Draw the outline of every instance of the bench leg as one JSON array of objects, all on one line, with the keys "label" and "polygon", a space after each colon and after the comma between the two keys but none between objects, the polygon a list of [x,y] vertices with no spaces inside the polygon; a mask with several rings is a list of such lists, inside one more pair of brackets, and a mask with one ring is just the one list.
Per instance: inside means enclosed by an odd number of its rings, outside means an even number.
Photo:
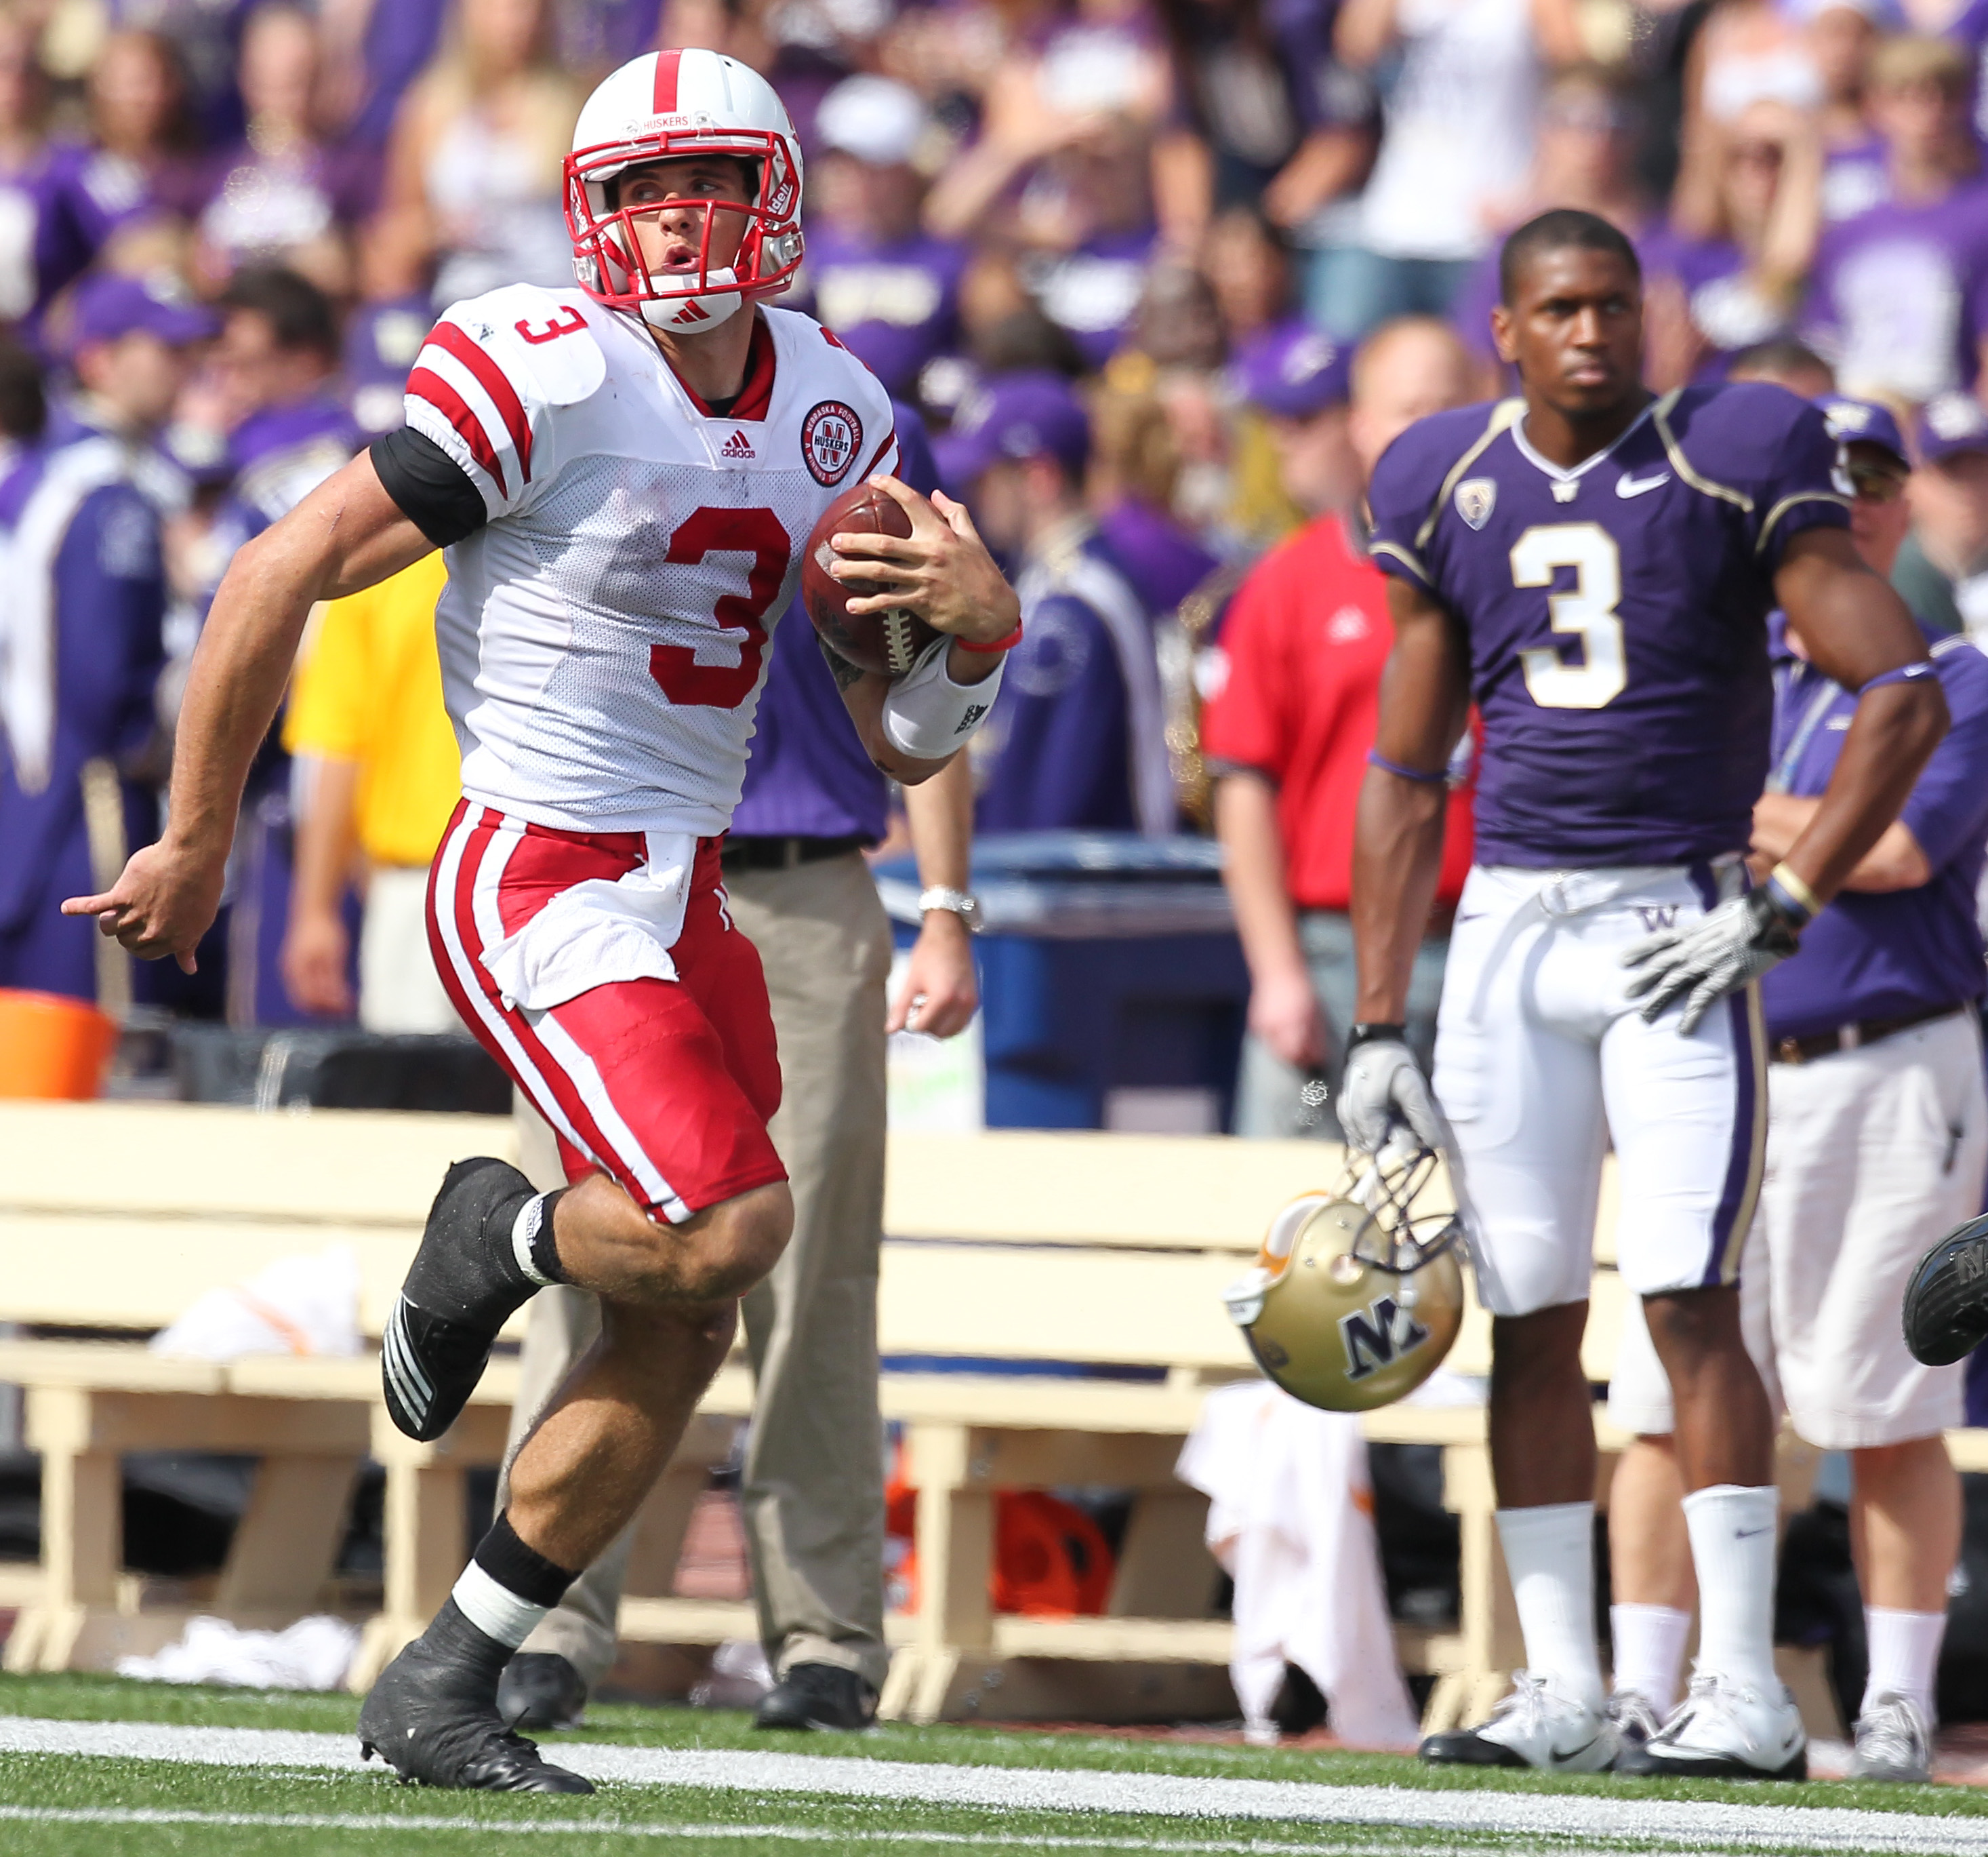
[{"label": "bench leg", "polygon": [[1460,1666],[1440,1676],[1431,1693],[1422,1723],[1424,1734],[1437,1733],[1483,1718],[1503,1693],[1512,1669],[1523,1656],[1516,1608],[1497,1537],[1495,1498],[1488,1443],[1474,1443],[1446,1446],[1444,1455],[1445,1504],[1460,1519],[1461,1548],[1459,1635],[1463,1646]]},{"label": "bench leg", "polygon": [[1197,1491],[1144,1490],[1135,1495],[1105,1614],[1116,1617],[1188,1619],[1209,1617],[1219,1570],[1204,1543],[1209,1500]]},{"label": "bench leg", "polygon": [[374,1454],[387,1471],[383,1509],[384,1568],[382,1611],[366,1627],[347,1681],[349,1690],[363,1694],[400,1650],[422,1632],[446,1598],[464,1564],[465,1463],[447,1453],[448,1438],[428,1446],[411,1441],[395,1430],[382,1408],[375,1412]]},{"label": "bench leg", "polygon": [[272,1457],[259,1465],[248,1507],[238,1527],[215,1593],[215,1611],[221,1616],[239,1620],[268,1614],[289,1622],[318,1609],[323,1588],[333,1572],[358,1460],[347,1457]]},{"label": "bench leg", "polygon": [[91,1618],[115,1614],[122,1549],[121,1466],[117,1453],[92,1448],[91,1395],[83,1389],[30,1387],[26,1400],[25,1442],[42,1457],[42,1592],[37,1602],[23,1611],[6,1646],[5,1668],[11,1672],[68,1669]]},{"label": "bench leg", "polygon": [[910,1470],[918,1493],[916,1527],[918,1595],[913,1663],[901,1684],[894,1664],[890,1686],[892,1718],[927,1723],[937,1719],[963,1651],[984,1651],[991,1642],[992,1609],[989,1589],[993,1548],[994,1502],[992,1490],[979,1483],[972,1433],[959,1425],[919,1425],[909,1429]]}]

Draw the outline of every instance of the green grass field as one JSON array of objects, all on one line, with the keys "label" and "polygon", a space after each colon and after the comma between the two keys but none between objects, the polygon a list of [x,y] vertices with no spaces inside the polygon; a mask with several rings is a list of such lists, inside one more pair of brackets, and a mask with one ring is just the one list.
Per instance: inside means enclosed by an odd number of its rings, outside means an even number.
[{"label": "green grass field", "polygon": [[[380,1769],[350,1771],[353,1699],[165,1687],[88,1677],[0,1678],[0,1850],[14,1857],[154,1857],[155,1854],[451,1853],[502,1838],[505,1852],[544,1844],[564,1857],[610,1857],[677,1848],[730,1854],[1031,1849],[1059,1852],[1430,1853],[1456,1851],[1888,1850],[1988,1854],[1988,1797],[1969,1788],[1675,1784],[1430,1771],[1408,1759],[963,1727],[886,1727],[858,1737],[755,1734],[741,1715],[685,1710],[602,1706],[580,1734],[547,1740],[584,1745],[573,1757],[644,1777],[606,1780],[592,1799],[490,1798],[400,1788]],[[218,1742],[221,1730],[300,1730],[336,1740]],[[140,1758],[115,1751],[133,1735],[153,1737]],[[74,1751],[77,1739],[106,1744],[106,1752]],[[25,1738],[54,1750],[18,1751]]]}]

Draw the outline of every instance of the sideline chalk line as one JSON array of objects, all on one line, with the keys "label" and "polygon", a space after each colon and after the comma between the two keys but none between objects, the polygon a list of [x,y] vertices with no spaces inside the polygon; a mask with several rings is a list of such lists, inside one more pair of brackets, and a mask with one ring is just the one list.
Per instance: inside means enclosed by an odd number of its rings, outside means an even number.
[{"label": "sideline chalk line", "polygon": [[[1925,1854],[1925,1857],[1988,1857],[1988,1815],[1935,1815],[1824,1808],[1682,1801],[1641,1796],[1569,1796],[1476,1790],[1447,1791],[1143,1773],[956,1766],[749,1750],[669,1750],[580,1742],[549,1747],[552,1758],[593,1780],[624,1784],[1026,1811],[1249,1819],[1493,1835],[1662,1842],[1682,1848],[1824,1850]],[[364,1771],[353,1734],[0,1717],[0,1752],[146,1760],[219,1767]]]}]

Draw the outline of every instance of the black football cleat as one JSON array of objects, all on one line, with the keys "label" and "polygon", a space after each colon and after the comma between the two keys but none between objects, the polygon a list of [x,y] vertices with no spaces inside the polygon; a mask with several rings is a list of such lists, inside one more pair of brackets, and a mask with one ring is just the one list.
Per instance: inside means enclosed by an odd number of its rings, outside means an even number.
[{"label": "black football cleat", "polygon": [[542,1731],[571,1729],[580,1725],[587,1699],[587,1686],[569,1659],[558,1653],[520,1652],[511,1657],[499,1681],[496,1706],[499,1717],[512,1728]]},{"label": "black football cleat", "polygon": [[380,1365],[385,1402],[396,1427],[411,1438],[428,1443],[441,1436],[459,1416],[479,1381],[502,1324],[541,1286],[526,1276],[512,1251],[510,1228],[536,1190],[525,1175],[502,1160],[482,1156],[451,1165],[431,1209],[421,1241],[384,1331]]},{"label": "black football cleat", "polygon": [[856,1673],[833,1665],[797,1663],[761,1700],[754,1716],[753,1727],[763,1730],[860,1731],[874,1726],[877,1693]]},{"label": "black football cleat", "polygon": [[404,1783],[463,1790],[590,1794],[595,1789],[586,1778],[543,1760],[535,1744],[506,1725],[495,1706],[495,1673],[488,1658],[489,1641],[450,1602],[426,1634],[404,1648],[377,1679],[361,1709],[358,1726],[363,1758],[381,1757]]},{"label": "black football cleat", "polygon": [[1902,1305],[1902,1328],[1908,1350],[1921,1364],[1939,1367],[1957,1362],[1988,1336],[1988,1215],[1964,1223],[1932,1248],[1915,1268],[1908,1284]]}]

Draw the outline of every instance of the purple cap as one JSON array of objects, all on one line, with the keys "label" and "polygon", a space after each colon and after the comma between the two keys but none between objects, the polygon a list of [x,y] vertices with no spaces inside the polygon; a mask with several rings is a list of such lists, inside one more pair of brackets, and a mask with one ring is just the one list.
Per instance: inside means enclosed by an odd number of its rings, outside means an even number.
[{"label": "purple cap", "polygon": [[181,346],[209,338],[218,332],[218,320],[169,276],[137,277],[103,272],[87,278],[77,288],[73,314],[72,349],[116,340],[133,332],[144,331],[171,346]]},{"label": "purple cap", "polygon": [[948,433],[935,441],[934,451],[943,480],[965,489],[992,465],[1004,458],[1018,460],[1045,455],[1054,457],[1073,477],[1081,475],[1088,460],[1090,440],[1087,414],[1072,387],[1061,376],[1041,370],[997,374],[964,399]]},{"label": "purple cap", "polygon": [[1304,324],[1286,324],[1246,345],[1236,358],[1236,371],[1242,396],[1266,414],[1277,418],[1301,420],[1349,399],[1351,348]]},{"label": "purple cap", "polygon": [[1814,402],[1824,413],[1830,435],[1842,444],[1870,443],[1890,452],[1904,468],[1911,468],[1911,458],[1895,414],[1882,403],[1827,394]]},{"label": "purple cap", "polygon": [[1988,414],[1971,394],[1954,391],[1934,397],[1922,408],[1917,424],[1917,435],[1922,461],[1931,463],[1966,452],[1988,453]]}]

